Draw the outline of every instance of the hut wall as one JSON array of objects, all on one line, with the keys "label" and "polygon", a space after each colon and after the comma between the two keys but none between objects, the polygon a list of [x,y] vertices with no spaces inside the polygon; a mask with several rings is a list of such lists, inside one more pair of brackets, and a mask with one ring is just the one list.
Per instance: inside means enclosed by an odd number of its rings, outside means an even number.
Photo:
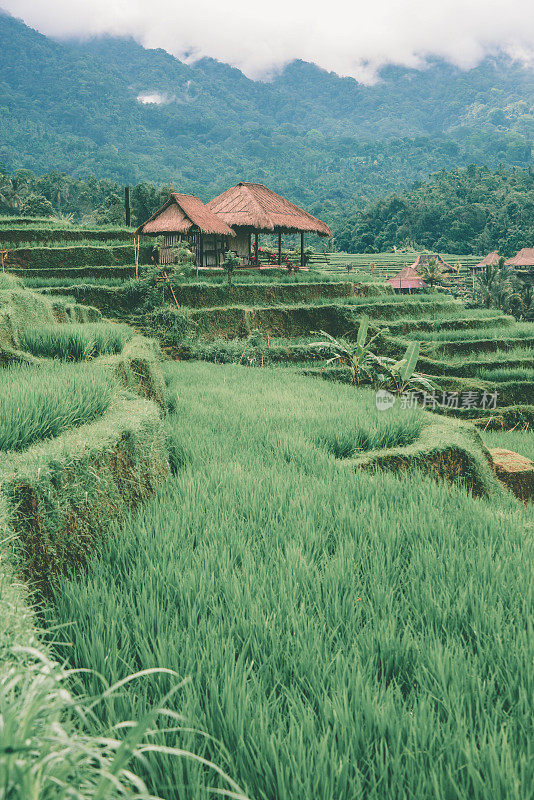
[{"label": "hut wall", "polygon": [[249,256],[249,234],[243,231],[237,230],[235,238],[231,240],[230,248],[240,258],[248,262]]},{"label": "hut wall", "polygon": [[174,251],[174,247],[180,240],[182,236],[176,235],[166,235],[163,239],[163,244],[159,248],[159,252],[158,261],[160,265],[166,265],[173,264],[175,259]]},{"label": "hut wall", "polygon": [[203,235],[203,261],[202,266],[209,267],[213,267],[217,266],[216,259],[216,246],[219,253],[219,260],[220,258],[223,245],[220,236],[210,235]]}]

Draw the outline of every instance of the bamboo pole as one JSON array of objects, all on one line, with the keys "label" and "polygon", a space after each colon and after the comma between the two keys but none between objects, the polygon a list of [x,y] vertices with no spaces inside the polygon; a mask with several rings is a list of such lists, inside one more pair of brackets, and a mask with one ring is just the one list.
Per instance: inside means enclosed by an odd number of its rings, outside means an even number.
[{"label": "bamboo pole", "polygon": [[134,238],[134,242],[135,264],[135,272],[136,278],[138,277],[139,267],[139,241],[140,237],[138,236]]}]

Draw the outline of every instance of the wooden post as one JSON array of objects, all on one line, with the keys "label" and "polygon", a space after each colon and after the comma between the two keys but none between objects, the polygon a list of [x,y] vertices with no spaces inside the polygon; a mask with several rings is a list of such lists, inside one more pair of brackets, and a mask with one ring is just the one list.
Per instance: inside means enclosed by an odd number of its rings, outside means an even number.
[{"label": "wooden post", "polygon": [[136,278],[138,277],[139,259],[139,236],[135,237],[137,238],[134,237],[134,241],[135,263],[135,270]]},{"label": "wooden post", "polygon": [[202,267],[203,265],[203,235],[201,232],[199,235],[199,243],[198,262],[198,267]]},{"label": "wooden post", "polygon": [[304,267],[304,232],[301,232],[300,237],[300,264],[301,268]]},{"label": "wooden post", "polygon": [[258,233],[255,233],[254,253],[255,257],[255,263],[257,267],[259,267],[258,254]]},{"label": "wooden post", "polygon": [[218,235],[214,235],[215,256],[215,267],[218,268],[219,264],[219,260],[218,239]]},{"label": "wooden post", "polygon": [[278,235],[278,265],[281,266],[282,260],[282,236],[280,232]]},{"label": "wooden post", "polygon": [[130,228],[131,222],[130,198],[130,187],[125,185],[125,216],[126,226]]},{"label": "wooden post", "polygon": [[251,233],[249,231],[248,236],[248,261],[249,265],[251,263],[252,249],[251,237]]}]

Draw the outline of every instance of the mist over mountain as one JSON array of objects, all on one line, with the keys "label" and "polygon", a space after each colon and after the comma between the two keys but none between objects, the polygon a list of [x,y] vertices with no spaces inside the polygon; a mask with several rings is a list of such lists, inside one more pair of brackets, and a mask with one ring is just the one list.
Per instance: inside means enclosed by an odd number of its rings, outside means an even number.
[{"label": "mist over mountain", "polygon": [[57,42],[42,35],[7,14],[0,15],[0,163],[9,170],[27,168],[39,173],[56,169],[79,177],[92,175],[134,183],[145,180],[168,184],[207,199],[238,180],[261,181],[327,217],[353,208],[437,170],[471,163],[525,167],[531,163],[534,126],[534,71],[503,56],[488,59],[467,72],[437,59],[421,70],[388,66],[381,70],[379,82],[370,87],[302,61],[293,61],[269,82],[253,81],[235,68],[206,57],[189,66],[162,50],[147,50],[131,39],[105,37],[82,41]]}]

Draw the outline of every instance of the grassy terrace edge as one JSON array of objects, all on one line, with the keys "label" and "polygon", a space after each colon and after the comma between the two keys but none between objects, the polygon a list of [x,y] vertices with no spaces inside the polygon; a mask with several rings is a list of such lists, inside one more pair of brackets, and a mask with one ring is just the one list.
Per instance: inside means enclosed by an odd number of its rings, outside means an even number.
[{"label": "grassy terrace edge", "polygon": [[22,453],[7,456],[0,472],[0,499],[5,517],[3,527],[13,533],[16,545],[14,554],[32,588],[47,591],[52,576],[82,563],[90,550],[103,539],[110,525],[148,497],[169,474],[169,465],[158,407],[151,402],[130,396],[120,399],[98,420],[66,432],[55,439],[33,445]]}]

